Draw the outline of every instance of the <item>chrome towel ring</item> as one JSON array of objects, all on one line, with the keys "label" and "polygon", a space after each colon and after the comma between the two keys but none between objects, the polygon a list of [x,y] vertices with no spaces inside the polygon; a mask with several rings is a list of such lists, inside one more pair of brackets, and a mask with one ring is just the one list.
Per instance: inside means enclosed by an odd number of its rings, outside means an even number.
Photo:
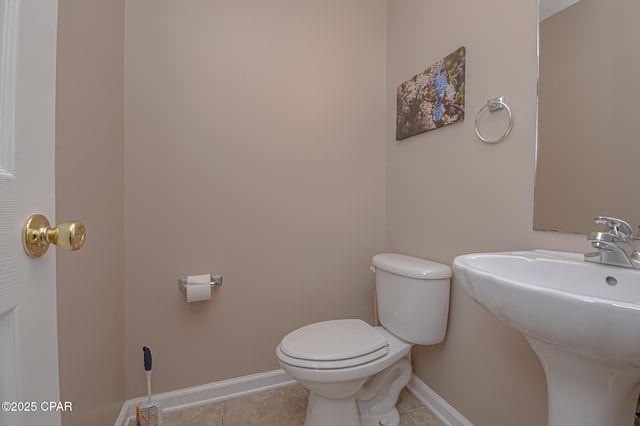
[{"label": "chrome towel ring", "polygon": [[[498,143],[505,139],[509,134],[513,126],[513,116],[511,111],[508,105],[504,101],[504,97],[502,96],[492,99],[488,100],[486,104],[479,110],[476,116],[474,126],[476,134],[480,140],[488,144],[493,144]],[[509,122],[508,126],[506,130],[502,136],[496,139],[492,140],[484,138],[480,133],[478,124],[480,115],[485,108],[489,108],[489,112],[495,112],[506,108],[508,114]]]}]

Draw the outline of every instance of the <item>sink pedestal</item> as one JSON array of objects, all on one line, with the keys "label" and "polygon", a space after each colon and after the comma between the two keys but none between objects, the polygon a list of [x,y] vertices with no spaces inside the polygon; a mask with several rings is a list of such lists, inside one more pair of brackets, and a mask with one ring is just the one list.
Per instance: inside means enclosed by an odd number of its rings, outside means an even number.
[{"label": "sink pedestal", "polygon": [[527,340],[534,350],[543,365],[547,381],[548,395],[548,426],[633,426],[638,395],[640,388],[640,368],[611,365],[585,358],[576,353],[570,348],[544,342],[525,335]]}]

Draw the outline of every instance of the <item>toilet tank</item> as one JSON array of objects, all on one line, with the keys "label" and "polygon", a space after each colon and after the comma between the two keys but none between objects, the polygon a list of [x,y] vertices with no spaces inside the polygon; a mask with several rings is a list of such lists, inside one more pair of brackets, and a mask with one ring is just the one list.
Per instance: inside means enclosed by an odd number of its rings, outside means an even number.
[{"label": "toilet tank", "polygon": [[449,306],[451,268],[447,265],[413,257],[398,254],[386,253],[375,255],[372,260],[376,276],[376,290],[379,320],[382,326],[395,335],[408,342],[421,345],[436,344],[442,342],[446,334]]}]

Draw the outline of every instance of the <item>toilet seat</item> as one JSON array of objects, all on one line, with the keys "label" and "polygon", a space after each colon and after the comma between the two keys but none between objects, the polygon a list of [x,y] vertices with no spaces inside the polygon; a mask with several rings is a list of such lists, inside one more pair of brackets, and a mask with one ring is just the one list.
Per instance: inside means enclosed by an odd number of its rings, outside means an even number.
[{"label": "toilet seat", "polygon": [[388,351],[388,344],[384,335],[368,324],[358,319],[345,319],[320,322],[306,326],[296,330],[285,336],[278,347],[278,356],[282,362],[302,368],[319,369],[335,369],[352,367],[370,362],[385,356]]}]

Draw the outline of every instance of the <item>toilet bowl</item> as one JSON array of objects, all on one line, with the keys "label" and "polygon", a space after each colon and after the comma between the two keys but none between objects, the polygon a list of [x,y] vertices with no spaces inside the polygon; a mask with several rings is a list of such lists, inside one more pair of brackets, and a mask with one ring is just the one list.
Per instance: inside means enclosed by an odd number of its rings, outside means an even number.
[{"label": "toilet bowl", "polygon": [[325,321],[308,325],[293,331],[283,338],[275,351],[282,369],[310,391],[304,426],[326,426],[330,425],[351,426],[399,426],[399,415],[395,406],[400,392],[411,378],[410,349],[415,344],[435,344],[443,341],[446,331],[449,299],[451,268],[446,265],[398,254],[382,254],[374,256],[372,263],[376,276],[377,301],[381,327],[374,327],[359,319],[342,319]]}]

